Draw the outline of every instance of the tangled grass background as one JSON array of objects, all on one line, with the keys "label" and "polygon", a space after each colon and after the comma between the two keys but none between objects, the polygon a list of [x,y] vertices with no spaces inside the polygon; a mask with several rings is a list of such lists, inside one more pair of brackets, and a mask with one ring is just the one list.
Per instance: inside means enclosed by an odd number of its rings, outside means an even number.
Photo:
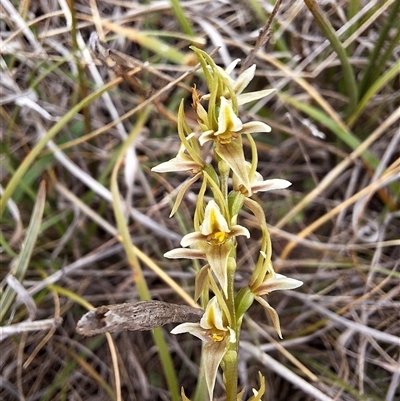
[{"label": "tangled grass background", "polygon": [[[6,400],[171,400],[152,337],[148,332],[123,333],[86,339],[75,333],[76,322],[88,307],[140,299],[137,283],[143,277],[153,299],[184,304],[180,290],[193,294],[193,262],[165,260],[163,253],[177,246],[181,237],[189,231],[196,198],[189,191],[176,218],[168,219],[172,202],[170,192],[188,178],[183,175],[160,176],[149,169],[177,154],[176,113],[181,97],[185,98],[189,117],[196,117],[190,110],[190,87],[196,83],[200,92],[206,89],[195,71],[189,45],[193,43],[214,54],[215,61],[222,66],[249,56],[275,4],[267,0],[135,1],[100,0],[2,1],[0,5],[1,63],[1,289],[0,398]],[[259,152],[259,172],[266,178],[286,178],[294,184],[288,189],[260,195],[270,227],[276,271],[305,282],[299,290],[273,294],[268,299],[280,315],[284,340],[279,342],[264,311],[254,305],[243,327],[239,384],[247,389],[257,388],[259,370],[267,379],[266,401],[363,400],[394,401],[400,397],[400,223],[399,36],[400,0],[283,1],[273,21],[271,38],[253,54],[258,73],[251,89],[278,88],[277,92],[242,111],[249,121],[255,118],[272,126],[272,133],[255,135]],[[180,386],[195,388],[199,371],[200,341],[190,336],[172,336],[167,325],[164,335]],[[258,225],[253,216],[245,213],[241,217],[253,228],[250,242],[239,241],[240,273],[247,280],[258,251]],[[118,186],[136,259],[127,258],[117,229],[115,191]],[[93,30],[115,51],[114,64],[101,63],[87,47]],[[116,177],[112,173],[122,147],[135,137]],[[312,389],[318,389],[327,398],[317,398]],[[215,389],[223,395],[221,377]]]}]

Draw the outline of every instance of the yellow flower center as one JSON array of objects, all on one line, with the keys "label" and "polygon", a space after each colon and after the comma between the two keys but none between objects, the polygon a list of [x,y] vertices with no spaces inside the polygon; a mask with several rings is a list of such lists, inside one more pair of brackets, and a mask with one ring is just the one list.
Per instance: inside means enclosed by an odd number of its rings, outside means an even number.
[{"label": "yellow flower center", "polygon": [[232,140],[234,140],[238,138],[238,134],[234,132],[228,131],[224,132],[224,133],[216,135],[216,139],[221,145],[225,145],[229,144]]},{"label": "yellow flower center", "polygon": [[210,335],[213,341],[218,342],[222,341],[225,337],[226,336],[226,332],[224,331],[222,331],[215,329],[210,332]]},{"label": "yellow flower center", "polygon": [[211,235],[211,239],[220,244],[221,244],[225,241],[227,237],[227,233],[219,231],[219,232],[214,233]]}]

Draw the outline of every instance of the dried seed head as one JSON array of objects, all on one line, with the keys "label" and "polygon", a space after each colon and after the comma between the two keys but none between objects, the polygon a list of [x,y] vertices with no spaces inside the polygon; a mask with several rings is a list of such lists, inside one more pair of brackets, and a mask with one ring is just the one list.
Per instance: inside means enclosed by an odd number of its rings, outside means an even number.
[{"label": "dried seed head", "polygon": [[199,322],[204,313],[203,309],[194,308],[189,306],[173,304],[159,301],[142,301],[136,302],[103,306],[92,310],[85,314],[79,321],[75,330],[80,334],[86,336],[91,336],[107,332],[134,331],[141,331],[150,330],[164,325],[170,323],[177,323],[190,322],[194,323]]}]

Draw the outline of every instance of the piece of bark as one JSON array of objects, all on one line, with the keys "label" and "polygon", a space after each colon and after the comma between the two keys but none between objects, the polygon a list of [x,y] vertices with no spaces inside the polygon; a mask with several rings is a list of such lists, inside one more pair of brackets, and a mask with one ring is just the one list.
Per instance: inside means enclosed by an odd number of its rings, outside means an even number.
[{"label": "piece of bark", "polygon": [[180,323],[189,322],[194,323],[199,322],[204,313],[204,310],[184,305],[180,305],[159,301],[140,301],[135,302],[102,306],[92,310],[85,314],[77,323],[76,331],[80,334],[86,336],[91,336],[108,332],[110,333],[124,331],[141,331],[150,330],[164,325],[170,323]]}]

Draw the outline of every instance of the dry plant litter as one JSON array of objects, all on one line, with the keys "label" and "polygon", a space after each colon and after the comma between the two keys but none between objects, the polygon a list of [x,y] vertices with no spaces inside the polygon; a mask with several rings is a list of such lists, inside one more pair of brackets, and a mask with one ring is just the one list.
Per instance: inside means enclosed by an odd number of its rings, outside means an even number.
[{"label": "dry plant litter", "polygon": [[[191,305],[197,261],[167,260],[162,254],[178,246],[182,236],[193,231],[192,220],[199,183],[188,190],[174,219],[168,219],[177,191],[187,175],[158,175],[150,169],[178,154],[177,111],[183,97],[190,124],[196,125],[196,114],[190,110],[191,88],[196,83],[200,92],[207,93],[189,45],[203,48],[222,69],[238,58],[243,61],[251,54],[275,4],[266,0],[208,1],[20,1],[2,0],[0,5],[1,63],[1,218],[0,399],[13,400],[179,400],[182,385],[191,401],[207,399],[207,393],[198,379],[201,343],[189,335],[171,336],[172,324],[151,335],[147,332],[133,332],[84,338],[75,332],[77,320],[91,307],[149,298],[176,304]],[[253,135],[258,151],[258,170],[265,178],[278,177],[293,182],[290,188],[255,195],[265,213],[272,241],[274,270],[305,283],[297,290],[270,294],[267,299],[280,315],[283,340],[279,339],[263,308],[253,305],[242,325],[239,367],[239,389],[245,388],[245,400],[259,387],[259,371],[266,379],[265,401],[336,400],[395,400],[400,398],[400,219],[399,38],[400,0],[361,0],[325,1],[282,1],[273,21],[271,38],[254,53],[257,74],[248,91],[276,88],[276,92],[241,109],[242,122],[258,120],[272,127],[272,132]],[[250,240],[239,238],[237,289],[247,283],[259,251],[260,229],[253,214],[243,211],[239,218],[250,230]],[[89,48],[90,33],[96,32],[112,51],[100,60]],[[216,376],[215,399],[224,399],[223,377]],[[244,138],[245,156],[250,158],[252,144]]]}]

